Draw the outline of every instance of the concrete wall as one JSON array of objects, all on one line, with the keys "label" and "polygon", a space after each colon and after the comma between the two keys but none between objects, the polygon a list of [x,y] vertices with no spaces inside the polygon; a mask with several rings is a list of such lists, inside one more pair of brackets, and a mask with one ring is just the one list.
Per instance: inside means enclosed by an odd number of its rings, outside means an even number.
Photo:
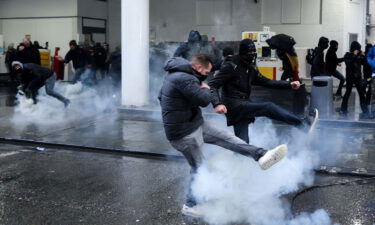
[{"label": "concrete wall", "polygon": [[372,44],[375,44],[375,0],[370,0],[369,3],[369,9],[370,19],[371,17],[370,23],[369,34],[367,36],[367,41]]},{"label": "concrete wall", "polygon": [[104,19],[108,19],[108,3],[106,2],[94,0],[76,0],[78,4],[77,3],[78,11],[78,16],[81,17],[88,17]]},{"label": "concrete wall", "polygon": [[114,47],[121,45],[121,0],[109,0],[108,3],[108,30],[107,28],[108,36],[108,43],[110,47],[111,52],[112,51],[116,48]]},{"label": "concrete wall", "polygon": [[[207,11],[210,5],[204,6],[200,0],[150,0],[150,39],[157,41],[186,41],[188,33],[193,29],[197,29],[203,34],[207,34],[209,38],[214,37],[219,41],[224,41],[239,40],[241,37],[241,32],[248,30],[258,30],[262,29],[261,20],[261,4],[253,1],[245,0],[217,0],[220,4],[213,4],[213,10],[210,12],[212,17],[210,18],[200,18],[200,12],[197,8],[197,6],[207,7]],[[229,21],[223,21],[222,22],[220,17],[224,12],[226,20],[230,17],[230,24],[224,24]],[[196,20],[206,20],[209,22],[204,25],[200,25]]]},{"label": "concrete wall", "polygon": [[31,0],[33,1],[25,0],[0,0],[0,18],[28,17],[44,17],[67,16],[77,16],[77,0]]},{"label": "concrete wall", "polygon": [[230,14],[231,18],[231,24],[221,25],[218,17],[216,24],[206,25],[201,25],[197,24],[197,16],[199,20],[199,11],[196,6],[202,6],[199,0],[150,0],[150,30],[151,28],[150,39],[158,41],[185,41],[190,30],[195,29],[199,30],[202,34],[206,34],[210,37],[215,37],[220,41],[227,41],[240,40],[242,31],[248,30],[252,31],[261,30],[263,26],[270,26],[272,31],[279,33],[284,33],[292,35],[297,41],[297,47],[311,47],[316,46],[320,36],[325,36],[344,44],[348,35],[343,32],[361,32],[360,42],[363,42],[365,0],[323,0],[320,8],[320,0],[262,0],[257,2],[246,0],[214,0],[217,2],[227,1],[231,2]]},{"label": "concrete wall", "polygon": [[61,47],[61,54],[65,54],[68,50],[68,41],[77,37],[77,0],[68,0],[64,1],[58,0],[33,0],[32,2],[24,0],[4,0],[0,2],[0,27],[2,27],[1,32],[4,36],[5,47],[10,43],[15,43],[16,45],[21,42],[25,35],[31,35],[32,41],[37,40],[42,45],[48,41],[51,52],[53,55],[54,47]]}]

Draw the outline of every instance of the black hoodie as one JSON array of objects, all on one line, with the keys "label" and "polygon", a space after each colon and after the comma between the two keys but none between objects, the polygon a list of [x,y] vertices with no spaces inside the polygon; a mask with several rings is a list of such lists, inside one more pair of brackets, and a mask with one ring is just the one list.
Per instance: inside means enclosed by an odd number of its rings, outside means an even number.
[{"label": "black hoodie", "polygon": [[322,36],[319,40],[318,46],[315,50],[315,57],[314,57],[311,69],[311,77],[324,75],[325,73],[324,53],[324,50],[329,47],[328,46],[329,41],[327,38],[323,37]]},{"label": "black hoodie", "polygon": [[[362,75],[361,66],[364,65],[365,61],[366,61],[365,56],[361,54],[361,46],[358,42],[354,41],[351,44],[350,48],[350,52],[347,52],[344,57],[345,62],[346,66],[346,75],[347,79],[356,79],[354,80],[362,79]],[[359,52],[356,56],[354,53],[355,49],[356,50],[360,51]]]},{"label": "black hoodie", "polygon": [[326,57],[326,68],[327,72],[332,73],[333,73],[336,71],[337,67],[338,64],[344,61],[344,58],[338,58],[336,53],[338,45],[336,43],[338,42],[335,42],[331,41],[332,44],[331,45],[327,52]]},{"label": "black hoodie", "polygon": [[188,61],[182,58],[176,57],[168,60],[166,63],[164,68],[168,73],[165,77],[162,87],[159,94],[159,98],[162,111],[162,115],[165,132],[168,140],[178,140],[192,133],[203,124],[203,119],[200,107],[206,107],[211,101],[210,89],[200,87],[201,82],[205,77],[194,70]]}]

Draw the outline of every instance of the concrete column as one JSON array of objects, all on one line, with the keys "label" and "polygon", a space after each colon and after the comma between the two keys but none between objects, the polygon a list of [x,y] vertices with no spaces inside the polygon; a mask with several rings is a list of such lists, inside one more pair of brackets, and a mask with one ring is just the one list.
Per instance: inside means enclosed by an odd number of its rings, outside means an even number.
[{"label": "concrete column", "polygon": [[149,0],[121,0],[121,29],[122,38],[121,36],[122,44],[122,105],[129,106],[142,106],[148,103],[149,95],[148,97],[149,89]]}]

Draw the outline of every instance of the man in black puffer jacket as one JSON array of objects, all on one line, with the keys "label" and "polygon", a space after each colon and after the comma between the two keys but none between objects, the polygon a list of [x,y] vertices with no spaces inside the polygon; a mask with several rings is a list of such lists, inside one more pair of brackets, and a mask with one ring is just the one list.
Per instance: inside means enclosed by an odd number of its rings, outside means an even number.
[{"label": "man in black puffer jacket", "polygon": [[[159,95],[165,132],[167,137],[173,147],[184,155],[191,167],[191,172],[194,174],[202,163],[203,156],[201,149],[203,143],[208,143],[217,145],[251,158],[259,162],[261,169],[267,169],[282,159],[287,154],[287,145],[282,145],[278,146],[274,149],[269,151],[250,145],[238,138],[229,131],[216,128],[209,123],[203,120],[200,107],[206,107],[211,101],[210,87],[203,81],[212,69],[212,62],[207,54],[199,54],[191,58],[190,62],[182,58],[172,58],[165,64],[165,69],[168,73],[165,78],[164,82]],[[182,214],[195,217],[203,216],[194,206],[197,204],[189,189],[186,203],[182,209]]]},{"label": "man in black puffer jacket", "polygon": [[350,52],[345,53],[344,59],[346,66],[346,91],[343,98],[340,114],[343,116],[347,116],[348,101],[352,91],[353,85],[355,85],[359,96],[361,109],[364,117],[368,116],[368,108],[366,104],[364,90],[362,84],[362,65],[365,65],[366,58],[364,54],[361,50],[361,45],[356,41],[352,41],[350,48]]},{"label": "man in black puffer jacket", "polygon": [[[256,85],[280,89],[286,89],[290,88],[297,89],[301,86],[298,80],[293,82],[277,80],[279,81],[271,80],[263,76],[256,68],[254,63],[256,55],[256,49],[252,40],[245,39],[241,41],[238,55],[233,56],[232,61],[228,61],[222,65],[220,71],[209,83],[213,96],[212,103],[217,113],[222,114],[226,114],[227,122],[227,126],[234,126],[234,131],[236,136],[249,143],[248,128],[249,124],[254,121],[254,117],[262,117],[264,116],[293,125],[298,126],[303,125],[304,121],[286,110],[270,102],[250,102],[251,86]],[[221,94],[218,93],[221,87]],[[310,124],[310,121],[305,122]]]}]

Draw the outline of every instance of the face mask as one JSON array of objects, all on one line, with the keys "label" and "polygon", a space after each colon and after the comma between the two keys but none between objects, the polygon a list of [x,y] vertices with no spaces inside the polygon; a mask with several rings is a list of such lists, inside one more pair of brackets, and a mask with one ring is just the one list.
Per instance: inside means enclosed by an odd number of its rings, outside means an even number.
[{"label": "face mask", "polygon": [[256,52],[255,54],[250,54],[242,55],[241,57],[245,62],[249,64],[253,64],[254,63],[257,56]]}]

